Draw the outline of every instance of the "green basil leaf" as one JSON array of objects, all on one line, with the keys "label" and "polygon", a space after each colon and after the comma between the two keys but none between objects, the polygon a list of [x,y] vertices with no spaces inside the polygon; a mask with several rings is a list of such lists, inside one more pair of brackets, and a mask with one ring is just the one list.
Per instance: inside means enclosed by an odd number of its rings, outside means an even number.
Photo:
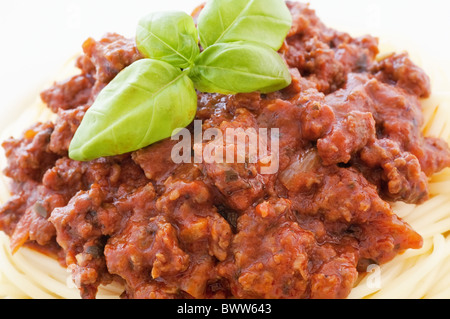
[{"label": "green basil leaf", "polygon": [[244,93],[258,91],[262,93],[267,93],[276,91],[286,87],[291,83],[291,76],[287,66],[284,61],[277,52],[264,45],[254,43],[236,42],[231,43],[221,43],[211,46],[201,53],[195,62],[194,66],[190,71],[190,76],[198,90],[202,92],[227,94]]},{"label": "green basil leaf", "polygon": [[132,64],[123,70],[101,91],[93,105],[87,111],[70,145],[69,152],[69,158],[80,161],[86,161],[105,156],[117,155],[134,151],[171,136],[175,129],[187,126],[194,119],[197,108],[197,95],[192,82],[187,75],[187,73],[164,62],[151,59],[143,59]]},{"label": "green basil leaf", "polygon": [[292,24],[292,17],[288,8],[284,0],[209,0],[201,12],[198,21],[198,26],[200,38],[200,42],[203,48],[206,48],[217,43],[221,43],[237,41],[251,41],[266,44],[275,50],[279,50]]},{"label": "green basil leaf", "polygon": [[146,57],[163,61],[180,68],[188,68],[199,54],[198,39],[198,33],[193,18],[184,12],[169,11],[163,12],[152,13],[142,18],[138,25],[136,33],[136,41],[139,51]]}]

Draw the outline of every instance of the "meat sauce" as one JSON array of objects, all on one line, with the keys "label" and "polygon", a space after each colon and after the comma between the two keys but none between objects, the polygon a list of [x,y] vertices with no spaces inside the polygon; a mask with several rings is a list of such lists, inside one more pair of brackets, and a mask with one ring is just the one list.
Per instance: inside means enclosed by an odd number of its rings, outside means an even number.
[{"label": "meat sauce", "polygon": [[0,209],[0,229],[10,236],[13,252],[24,245],[36,248],[53,256],[70,269],[83,298],[95,298],[98,286],[117,280],[124,283],[124,298],[345,298],[368,265],[386,263],[404,250],[421,248],[422,237],[393,213],[389,202],[396,201],[419,204],[428,199],[428,177],[450,165],[450,149],[442,140],[421,135],[423,120],[420,99],[430,96],[430,81],[426,74],[410,60],[407,54],[393,54],[377,61],[378,43],[372,36],[355,37],[326,27],[306,4],[287,2],[293,17],[293,25],[279,53],[290,67],[292,84],[283,90],[268,94],[255,93],[228,95],[198,93],[197,120],[202,120],[203,128],[279,128],[279,170],[273,174],[261,174],[261,163],[174,163],[170,155],[176,141],[167,139],[135,152],[86,162],[72,161],[67,155],[70,142],[85,113],[100,92],[122,69],[141,58],[133,40],[114,33],[106,34],[101,40],[88,39],[83,45],[83,52],[76,63],[81,72],[64,81],[56,83],[41,94],[42,99],[57,116],[54,122],[38,123],[31,127],[18,139],[10,138],[3,143],[8,163],[4,172],[11,180],[11,198]]}]

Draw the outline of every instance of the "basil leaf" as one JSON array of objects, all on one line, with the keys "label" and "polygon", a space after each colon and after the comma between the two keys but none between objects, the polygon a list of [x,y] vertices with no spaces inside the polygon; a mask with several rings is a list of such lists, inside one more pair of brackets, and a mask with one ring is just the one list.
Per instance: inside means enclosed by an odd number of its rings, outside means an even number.
[{"label": "basil leaf", "polygon": [[198,33],[193,18],[184,12],[170,12],[164,12],[152,13],[142,18],[138,25],[136,33],[136,41],[139,51],[146,57],[163,61],[180,68],[188,68],[199,54],[198,39]]},{"label": "basil leaf", "polygon": [[211,46],[201,53],[195,62],[193,67],[190,71],[190,76],[198,90],[202,92],[227,94],[244,93],[259,91],[262,93],[267,93],[276,91],[286,87],[291,83],[291,76],[287,66],[284,61],[277,52],[266,46],[254,43],[236,42],[231,43],[221,43]]},{"label": "basil leaf", "polygon": [[200,38],[200,42],[203,48],[206,48],[217,43],[221,43],[237,41],[256,41],[269,46],[275,50],[279,50],[292,24],[292,17],[288,9],[284,0],[209,0],[201,12],[198,21],[198,26]]},{"label": "basil leaf", "polygon": [[137,150],[160,140],[170,137],[175,129],[187,126],[194,119],[197,108],[197,95],[192,82],[187,75],[187,73],[164,62],[150,59],[143,59],[132,64],[123,70],[101,91],[93,105],[87,111],[70,145],[69,156],[72,160],[86,161],[105,156],[117,155]]}]

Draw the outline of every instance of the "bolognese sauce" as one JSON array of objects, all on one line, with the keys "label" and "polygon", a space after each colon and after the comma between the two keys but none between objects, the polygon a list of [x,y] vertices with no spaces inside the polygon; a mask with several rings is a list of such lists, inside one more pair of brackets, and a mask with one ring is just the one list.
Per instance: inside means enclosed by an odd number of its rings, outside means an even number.
[{"label": "bolognese sauce", "polygon": [[[19,138],[10,138],[3,143],[8,163],[4,172],[11,180],[11,199],[0,208],[0,229],[10,236],[13,252],[25,244],[58,258],[61,264],[69,268],[83,298],[95,298],[98,286],[117,280],[125,286],[122,298],[346,298],[360,274],[371,264],[383,264],[408,249],[421,248],[422,237],[394,213],[389,203],[395,201],[419,204],[428,199],[428,177],[450,165],[450,149],[443,140],[422,135],[423,118],[420,99],[430,96],[430,81],[425,72],[413,63],[406,53],[394,54],[378,59],[378,40],[372,36],[353,37],[325,26],[309,6],[295,2],[287,2],[293,18],[293,25],[279,53],[290,68],[292,83],[283,90],[268,94],[252,93],[229,95],[198,92],[198,107],[196,119],[202,121],[203,129],[216,128],[224,132],[228,128],[279,128],[279,170],[273,174],[261,174],[261,163],[175,163],[170,156],[176,141],[167,139],[135,152],[83,162],[71,160],[68,156],[69,144],[84,115],[100,92],[122,69],[142,58],[133,40],[114,33],[106,34],[101,40],[88,39],[83,45],[83,53],[76,61],[80,73],[45,90],[40,97],[56,115],[56,121],[34,124]],[[195,20],[202,7],[193,14]]]}]

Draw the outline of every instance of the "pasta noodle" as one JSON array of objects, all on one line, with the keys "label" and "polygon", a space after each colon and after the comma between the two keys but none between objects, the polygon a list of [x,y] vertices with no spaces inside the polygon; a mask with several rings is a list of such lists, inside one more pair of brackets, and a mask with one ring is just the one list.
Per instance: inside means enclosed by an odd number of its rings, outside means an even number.
[{"label": "pasta noodle", "polygon": [[[422,248],[417,250],[409,250],[383,265],[369,268],[369,272],[361,276],[348,298],[450,298],[450,226],[450,169],[446,169],[430,179],[429,189],[432,196],[430,200],[419,206],[398,202],[391,205],[398,216],[406,221],[423,237],[424,243]],[[71,299],[80,298],[78,290],[72,282],[70,273],[54,259],[27,248],[22,248],[12,256],[10,249],[8,236],[0,232],[0,298],[66,298]],[[423,130],[425,135],[444,138],[450,144],[450,92],[437,91],[428,99],[422,102],[425,119]],[[19,119],[3,132],[2,140],[11,135],[18,134],[29,124],[48,118],[52,115],[40,102],[27,109]],[[97,298],[118,298],[123,291],[121,284],[113,284],[100,287]],[[6,178],[2,176],[2,182],[0,186],[0,202],[6,201],[9,195]],[[72,72],[70,61],[61,74],[63,76]],[[0,167],[5,167],[5,159],[2,152]],[[432,79],[435,72],[429,72]],[[440,88],[445,86],[440,82]]]}]

